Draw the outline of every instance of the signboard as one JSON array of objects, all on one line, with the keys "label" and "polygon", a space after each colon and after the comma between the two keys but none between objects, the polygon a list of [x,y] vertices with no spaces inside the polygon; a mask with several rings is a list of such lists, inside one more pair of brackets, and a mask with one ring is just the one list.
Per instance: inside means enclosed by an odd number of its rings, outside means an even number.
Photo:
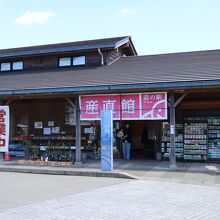
[{"label": "signboard", "polygon": [[113,169],[113,127],[112,110],[102,110],[101,113],[101,170],[103,171],[107,171],[111,172]]},{"label": "signboard", "polygon": [[65,124],[68,125],[75,125],[76,123],[76,110],[75,106],[76,105],[72,106],[67,105],[66,107],[65,105]]},{"label": "signboard", "polygon": [[43,127],[43,122],[34,122],[34,128],[37,129],[42,129]]},{"label": "signboard", "polygon": [[9,133],[9,107],[7,106],[0,106],[0,152],[8,152]]},{"label": "signboard", "polygon": [[167,92],[155,92],[153,93],[143,93],[121,94],[99,95],[88,95],[80,96],[81,120],[100,120],[101,116],[101,110],[113,110],[113,119],[116,120],[167,120]]}]

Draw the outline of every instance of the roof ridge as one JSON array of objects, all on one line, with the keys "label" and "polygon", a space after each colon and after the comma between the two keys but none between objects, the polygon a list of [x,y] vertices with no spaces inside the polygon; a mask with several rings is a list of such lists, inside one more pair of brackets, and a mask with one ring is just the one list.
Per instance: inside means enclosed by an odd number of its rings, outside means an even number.
[{"label": "roof ridge", "polygon": [[26,49],[35,47],[39,47],[60,45],[63,46],[61,45],[66,45],[75,43],[78,44],[76,43],[91,42],[95,41],[110,40],[119,39],[121,40],[125,38],[129,38],[131,36],[118,36],[120,37],[115,37],[103,38],[93,39],[72,41],[58,43],[46,44],[41,44],[25,46],[17,47],[7,48],[3,48],[1,49],[0,47],[0,52],[4,50],[11,50],[22,49]]}]

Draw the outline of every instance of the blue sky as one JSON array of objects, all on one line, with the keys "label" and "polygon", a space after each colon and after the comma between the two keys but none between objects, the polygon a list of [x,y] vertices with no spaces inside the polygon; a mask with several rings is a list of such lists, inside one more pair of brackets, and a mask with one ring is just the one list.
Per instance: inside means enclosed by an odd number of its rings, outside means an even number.
[{"label": "blue sky", "polygon": [[73,41],[129,35],[132,36],[133,41],[137,50],[139,55],[148,54],[152,54],[213,49],[220,49],[220,0],[186,0],[182,1],[172,0],[113,0],[109,1],[93,0],[21,0],[0,0],[0,25],[1,29],[0,40],[0,48],[6,48]]}]

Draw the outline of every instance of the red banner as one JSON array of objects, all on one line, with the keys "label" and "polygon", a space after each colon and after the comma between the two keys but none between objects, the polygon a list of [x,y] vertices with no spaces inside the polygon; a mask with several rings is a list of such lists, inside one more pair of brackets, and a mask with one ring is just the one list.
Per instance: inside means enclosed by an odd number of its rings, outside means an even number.
[{"label": "red banner", "polygon": [[9,107],[7,106],[0,106],[0,152],[8,152],[8,148],[9,134]]},{"label": "red banner", "polygon": [[90,95],[80,96],[81,120],[100,120],[101,110],[113,110],[113,119],[116,120],[158,120],[162,120],[167,119],[167,92],[156,92],[154,93],[144,93],[122,94],[98,95]]}]

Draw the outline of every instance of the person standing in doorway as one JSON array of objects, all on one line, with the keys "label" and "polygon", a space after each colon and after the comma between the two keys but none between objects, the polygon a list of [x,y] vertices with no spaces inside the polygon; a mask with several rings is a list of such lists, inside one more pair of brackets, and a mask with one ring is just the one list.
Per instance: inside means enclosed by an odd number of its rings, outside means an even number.
[{"label": "person standing in doorway", "polygon": [[124,160],[130,160],[131,142],[132,144],[132,132],[130,126],[130,124],[126,124],[124,130],[123,128],[124,135],[122,137],[122,148],[123,156]]}]

